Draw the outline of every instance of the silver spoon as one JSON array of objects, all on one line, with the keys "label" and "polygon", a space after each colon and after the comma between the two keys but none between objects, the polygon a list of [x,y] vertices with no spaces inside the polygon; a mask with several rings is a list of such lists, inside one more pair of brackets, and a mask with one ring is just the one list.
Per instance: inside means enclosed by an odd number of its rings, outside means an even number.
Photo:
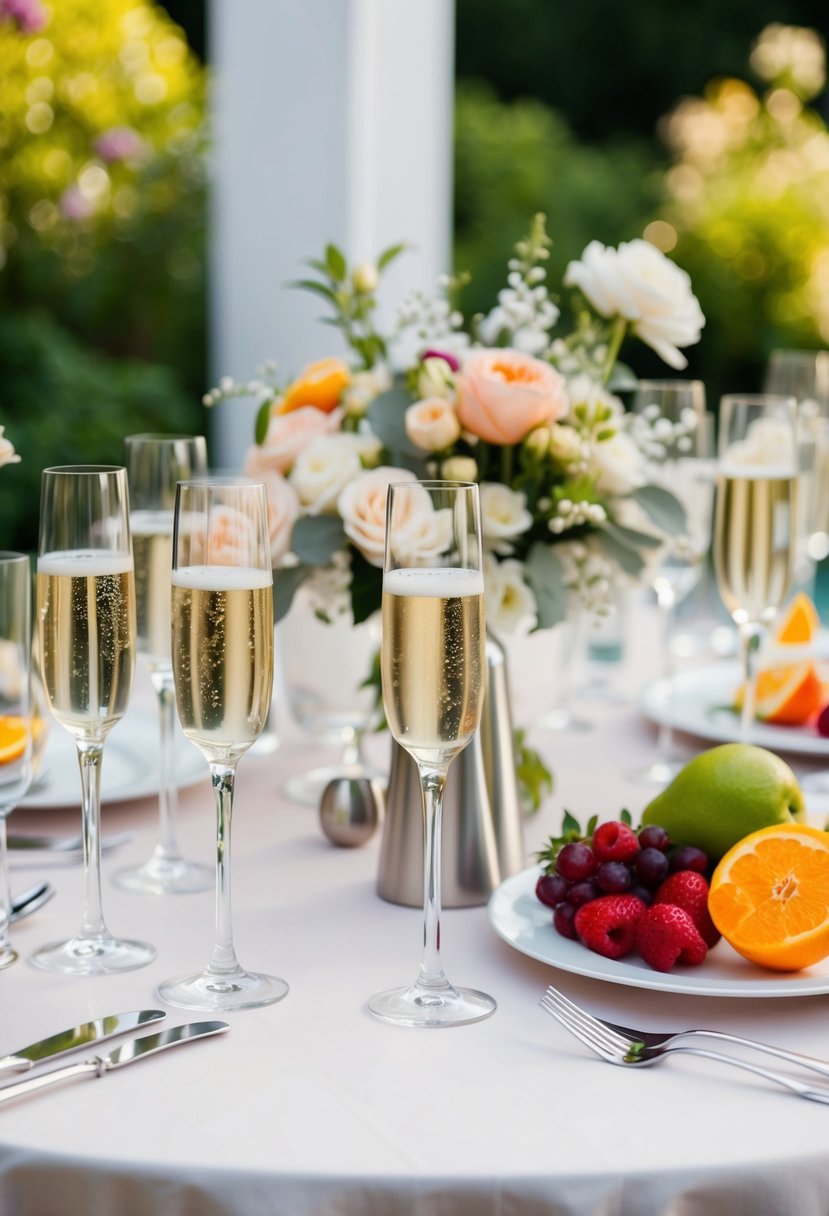
[{"label": "silver spoon", "polygon": [[12,899],[10,921],[14,923],[24,918],[47,903],[56,893],[55,888],[47,881],[43,881]]}]

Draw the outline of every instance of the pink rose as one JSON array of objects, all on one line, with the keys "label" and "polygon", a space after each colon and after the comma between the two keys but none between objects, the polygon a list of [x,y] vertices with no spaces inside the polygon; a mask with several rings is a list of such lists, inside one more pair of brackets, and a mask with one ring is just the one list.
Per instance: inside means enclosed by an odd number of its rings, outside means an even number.
[{"label": "pink rose", "polygon": [[337,505],[347,536],[370,564],[382,569],[384,563],[386,506],[389,485],[396,482],[415,481],[414,474],[407,470],[388,466],[381,466],[357,477],[347,485],[340,495]]},{"label": "pink rose", "polygon": [[535,427],[556,421],[567,412],[568,405],[565,379],[547,363],[513,349],[487,349],[474,352],[465,360],[463,368],[457,379],[458,395],[458,415],[463,429],[488,442],[503,445],[517,444]]},{"label": "pink rose", "polygon": [[296,491],[282,475],[268,471],[258,474],[265,485],[268,501],[268,520],[271,560],[273,566],[277,567],[285,554],[290,548],[293,525],[299,514],[300,505]]},{"label": "pink rose", "polygon": [[291,468],[299,454],[315,439],[321,435],[337,431],[341,418],[341,410],[326,413],[314,407],[308,406],[294,410],[288,414],[272,414],[263,444],[249,448],[244,465],[245,476],[260,480],[267,472],[284,474]]}]

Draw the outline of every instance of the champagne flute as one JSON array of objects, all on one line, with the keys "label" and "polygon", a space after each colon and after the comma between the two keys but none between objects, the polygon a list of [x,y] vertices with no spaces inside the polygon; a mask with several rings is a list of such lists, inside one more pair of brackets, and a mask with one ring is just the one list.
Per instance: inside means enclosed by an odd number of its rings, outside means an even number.
[{"label": "champagne flute", "polygon": [[11,901],[6,860],[6,818],[27,792],[32,779],[31,667],[31,570],[28,556],[18,553],[0,552],[0,731],[4,740],[0,757],[0,970],[10,965],[19,957],[10,944],[9,929]]},{"label": "champagne flute", "polygon": [[106,974],[134,969],[152,962],[156,950],[143,942],[114,938],[104,922],[101,895],[100,846],[100,776],[105,738],[126,711],[133,678],[135,655],[135,602],[126,471],[123,467],[78,465],[45,469],[42,476],[37,592],[41,656],[44,682],[52,715],[75,739],[81,775],[85,900],[82,927],[74,938],[42,947],[31,959],[41,969],[81,975]]},{"label": "champagne flute", "polygon": [[796,404],[793,398],[763,394],[751,396],[727,395],[721,399],[716,513],[714,536],[714,562],[719,593],[739,630],[742,650],[744,681],[740,741],[749,741],[755,715],[756,658],[766,630],[789,591],[793,576],[797,544],[797,461]]},{"label": "champagne flute", "polygon": [[700,380],[640,380],[631,400],[630,431],[647,461],[647,480],[670,491],[684,507],[686,525],[681,534],[666,537],[661,556],[652,573],[651,582],[660,616],[661,675],[669,697],[658,733],[656,757],[644,769],[636,771],[633,778],[649,784],[667,785],[684,763],[675,756],[670,702],[673,673],[672,636],[676,607],[690,594],[700,579],[702,559],[710,547],[714,481],[713,466],[713,419],[705,410],[705,386]]},{"label": "champagne flute", "polygon": [[441,865],[440,860],[442,800],[449,764],[471,740],[480,722],[486,675],[484,605],[478,486],[472,484],[415,481],[390,485],[388,493],[382,608],[381,666],[384,706],[392,735],[417,763],[422,790],[424,835],[424,948],[419,973],[412,986],[380,992],[369,1000],[369,1010],[384,1021],[407,1026],[441,1027],[479,1021],[495,1012],[495,1000],[481,992],[451,986],[440,960]]},{"label": "champagne flute", "polygon": [[175,690],[171,653],[171,622],[170,615],[173,515],[177,482],[207,472],[207,446],[202,436],[139,434],[126,437],[125,450],[131,509],[130,519],[135,567],[137,634],[137,650],[148,668],[158,703],[160,736],[159,741],[159,802],[160,838],[151,857],[139,866],[123,869],[114,876],[115,884],[125,889],[145,894],[192,893],[212,888],[213,869],[184,859],[178,846],[176,830],[177,793],[172,777],[173,746],[175,723]]},{"label": "champagne flute", "polygon": [[189,1009],[227,1011],[270,1004],[285,996],[289,986],[280,978],[243,970],[235,954],[231,921],[230,838],[236,766],[263,729],[270,708],[273,677],[273,601],[266,490],[262,483],[215,479],[178,484],[174,522],[172,588],[172,651],[177,710],[184,733],[202,753],[208,763],[216,801],[217,827],[215,937],[211,960],[202,972],[168,980],[158,988],[159,997],[169,1004]]}]

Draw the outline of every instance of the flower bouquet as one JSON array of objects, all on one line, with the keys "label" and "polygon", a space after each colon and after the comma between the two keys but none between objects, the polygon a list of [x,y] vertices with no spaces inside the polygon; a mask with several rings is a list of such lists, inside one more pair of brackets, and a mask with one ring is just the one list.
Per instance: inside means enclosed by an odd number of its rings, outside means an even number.
[{"label": "flower bouquet", "polygon": [[[611,612],[618,576],[636,581],[667,536],[685,526],[681,505],[665,488],[646,483],[648,438],[628,429],[617,391],[635,386],[635,377],[617,358],[628,335],[650,345],[673,370],[687,366],[681,349],[698,341],[704,319],[687,275],[653,246],[640,239],[611,248],[594,241],[566,269],[562,285],[573,292],[572,325],[562,334],[560,310],[545,281],[550,242],[540,214],[508,263],[507,283],[489,314],[465,318],[458,304],[465,276],[444,276],[433,299],[416,292],[401,304],[393,331],[383,334],[375,324],[379,278],[406,246],[391,246],[374,262],[351,267],[333,244],[309,264],[312,275],[294,285],[317,294],[330,309],[325,321],[340,330],[353,358],[324,357],[287,383],[281,382],[272,363],[255,380],[238,385],[227,377],[204,398],[208,406],[230,396],[252,395],[259,401],[255,440],[244,469],[268,487],[273,562],[281,568],[276,584],[276,619],[284,616],[299,585],[312,588],[315,610],[323,619],[350,609],[357,624],[380,608],[386,491],[391,482],[422,477],[480,482],[488,624],[497,634],[554,626],[579,602],[595,614]],[[441,544],[440,527],[425,498],[410,522],[412,552],[426,564]]]}]

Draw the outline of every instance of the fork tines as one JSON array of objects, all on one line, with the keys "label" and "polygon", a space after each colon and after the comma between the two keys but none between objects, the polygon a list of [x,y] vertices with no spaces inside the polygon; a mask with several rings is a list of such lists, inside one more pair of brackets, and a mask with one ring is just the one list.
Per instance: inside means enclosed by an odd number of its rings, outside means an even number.
[{"label": "fork tines", "polygon": [[543,1009],[558,1020],[562,1026],[593,1050],[607,1060],[615,1062],[626,1056],[634,1043],[611,1030],[603,1023],[576,1005],[553,987],[548,987],[540,1002]]}]

